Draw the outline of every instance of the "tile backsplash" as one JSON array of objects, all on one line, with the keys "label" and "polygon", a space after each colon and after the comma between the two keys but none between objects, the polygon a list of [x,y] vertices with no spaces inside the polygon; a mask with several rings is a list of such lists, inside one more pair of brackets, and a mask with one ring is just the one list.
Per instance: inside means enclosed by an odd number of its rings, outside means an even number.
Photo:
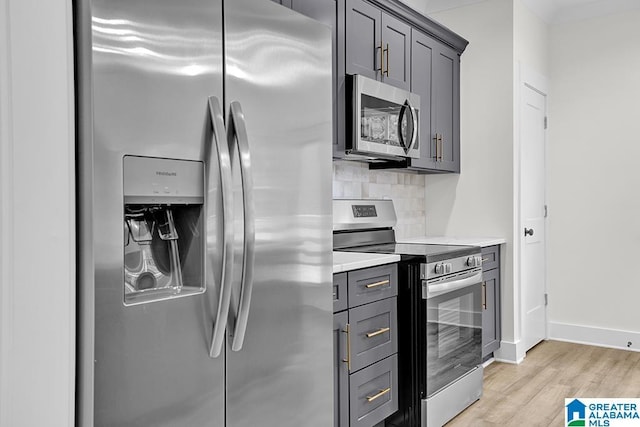
[{"label": "tile backsplash", "polygon": [[398,223],[395,229],[398,238],[418,236],[425,236],[425,176],[421,175],[377,170],[369,170],[367,164],[347,161],[333,161],[333,197],[337,199],[353,198],[358,199],[376,199],[389,198],[394,201]]}]

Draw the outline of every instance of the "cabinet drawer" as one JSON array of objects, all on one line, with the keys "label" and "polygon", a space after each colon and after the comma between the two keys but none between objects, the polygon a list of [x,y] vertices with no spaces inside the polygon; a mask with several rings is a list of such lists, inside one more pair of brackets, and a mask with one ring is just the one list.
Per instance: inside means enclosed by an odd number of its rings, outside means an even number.
[{"label": "cabinet drawer", "polygon": [[493,245],[495,246],[486,247],[482,248],[482,257],[483,261],[482,265],[484,272],[499,267],[500,258],[499,251],[499,245]]},{"label": "cabinet drawer", "polygon": [[388,264],[380,266],[348,272],[348,297],[349,307],[353,307],[397,295],[397,264]]},{"label": "cabinet drawer", "polygon": [[347,273],[339,273],[333,275],[333,311],[336,312],[346,310],[348,306],[347,293]]},{"label": "cabinet drawer", "polygon": [[398,409],[398,400],[397,355],[394,355],[378,362],[350,376],[350,427],[370,427],[383,420]]},{"label": "cabinet drawer", "polygon": [[354,308],[349,310],[351,357],[351,372],[355,372],[392,354],[397,352],[398,344],[397,315],[397,298],[391,298]]}]

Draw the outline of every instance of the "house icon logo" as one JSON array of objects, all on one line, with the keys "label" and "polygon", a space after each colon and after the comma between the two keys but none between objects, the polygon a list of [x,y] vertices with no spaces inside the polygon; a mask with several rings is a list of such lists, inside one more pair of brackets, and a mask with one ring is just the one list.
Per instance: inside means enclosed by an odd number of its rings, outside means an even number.
[{"label": "house icon logo", "polygon": [[581,426],[585,426],[586,417],[585,416],[586,405],[579,400],[575,399],[566,405],[567,411],[567,427]]}]

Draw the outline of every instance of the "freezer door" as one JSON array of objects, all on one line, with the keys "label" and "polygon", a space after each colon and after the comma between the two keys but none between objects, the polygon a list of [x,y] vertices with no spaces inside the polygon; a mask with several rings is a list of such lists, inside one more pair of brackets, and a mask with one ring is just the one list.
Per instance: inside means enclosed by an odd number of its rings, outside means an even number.
[{"label": "freezer door", "polygon": [[[82,426],[224,426],[224,350],[218,358],[210,358],[213,324],[218,306],[222,245],[221,195],[219,185],[219,167],[214,147],[209,148],[213,138],[209,99],[212,95],[222,102],[222,0],[85,0],[76,2],[77,57],[80,79],[78,83],[80,248],[79,253],[79,372],[78,423]],[[204,221],[207,227],[150,227],[140,228],[141,220],[134,224],[140,241],[151,241],[148,259],[153,261],[153,244],[159,231],[163,240],[178,242],[185,283],[205,274],[204,290],[194,283],[190,295],[167,299],[155,298],[126,301],[124,259],[127,238],[123,186],[123,162],[131,156],[185,161],[204,165],[213,178],[213,185],[204,191],[205,201],[211,209],[203,208],[197,221]],[[181,244],[189,232],[203,243],[188,250],[188,257],[205,256],[205,243],[216,257],[189,264]],[[163,179],[151,182],[152,186],[181,173],[181,169],[152,171]],[[136,219],[138,206],[127,211],[130,218]],[[177,189],[163,187],[158,190],[164,194]],[[214,152],[212,163],[208,159],[211,148]],[[194,270],[193,276],[185,276],[188,269]],[[172,208],[177,216],[182,208]],[[152,203],[145,199],[134,203]]]},{"label": "freezer door", "polygon": [[[232,427],[327,427],[333,424],[332,355],[332,222],[331,218],[332,176],[332,115],[331,34],[328,28],[270,1],[230,0],[225,2],[226,95],[227,125],[233,151],[237,208],[246,215],[237,215],[235,281],[228,329],[227,366],[227,426]],[[248,248],[247,265],[243,266],[243,246]],[[241,283],[242,272],[253,281]],[[251,186],[248,197],[246,186]]]}]

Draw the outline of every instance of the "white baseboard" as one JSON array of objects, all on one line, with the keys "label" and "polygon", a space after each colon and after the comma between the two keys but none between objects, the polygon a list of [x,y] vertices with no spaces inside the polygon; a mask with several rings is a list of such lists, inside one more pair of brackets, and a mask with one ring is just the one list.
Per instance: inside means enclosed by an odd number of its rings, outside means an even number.
[{"label": "white baseboard", "polygon": [[524,360],[526,353],[522,349],[522,341],[512,342],[508,342],[503,340],[499,349],[494,352],[494,356],[495,360],[503,363],[520,364]]},{"label": "white baseboard", "polygon": [[640,352],[640,332],[635,332],[578,325],[553,322],[549,322],[548,327],[549,339],[610,348],[621,349]]}]

